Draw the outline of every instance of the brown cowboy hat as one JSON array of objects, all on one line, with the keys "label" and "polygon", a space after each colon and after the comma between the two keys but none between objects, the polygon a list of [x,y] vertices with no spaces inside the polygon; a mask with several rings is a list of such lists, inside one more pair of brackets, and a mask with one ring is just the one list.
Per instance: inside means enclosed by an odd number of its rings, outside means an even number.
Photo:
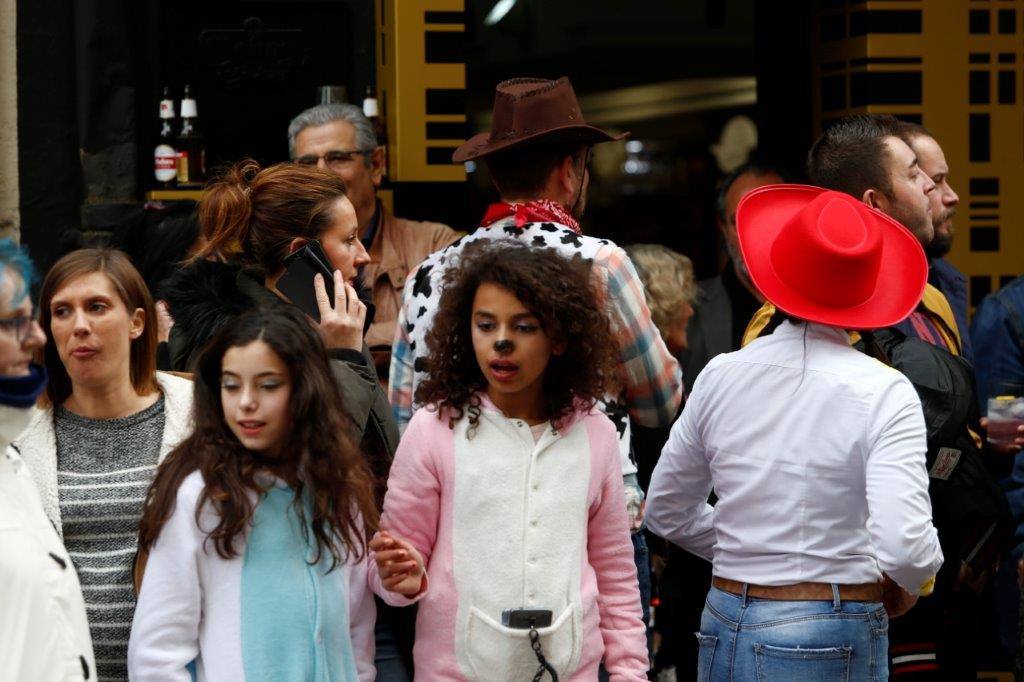
[{"label": "brown cowboy hat", "polygon": [[517,78],[501,82],[496,86],[491,131],[475,135],[453,153],[453,162],[460,163],[513,147],[551,138],[577,140],[582,144],[594,144],[624,139],[629,133],[613,135],[586,123],[569,79],[563,76],[557,80],[530,78]]}]

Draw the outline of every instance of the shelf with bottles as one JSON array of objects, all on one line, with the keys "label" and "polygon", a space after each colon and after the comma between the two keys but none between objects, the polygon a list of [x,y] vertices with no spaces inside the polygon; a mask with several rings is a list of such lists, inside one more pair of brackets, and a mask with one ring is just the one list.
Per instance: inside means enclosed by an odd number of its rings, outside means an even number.
[{"label": "shelf with bottles", "polygon": [[[159,140],[154,152],[156,191],[200,191],[205,181],[205,148],[197,126],[198,112],[197,104],[190,85],[185,85],[180,102],[180,117],[176,118],[174,102],[169,85],[164,87],[159,109]],[[176,120],[178,132],[174,133]]]},{"label": "shelf with bottles", "polygon": [[145,202],[162,201],[200,201],[203,197],[205,191],[201,188],[196,188],[192,189],[162,189],[147,191],[145,195]]}]

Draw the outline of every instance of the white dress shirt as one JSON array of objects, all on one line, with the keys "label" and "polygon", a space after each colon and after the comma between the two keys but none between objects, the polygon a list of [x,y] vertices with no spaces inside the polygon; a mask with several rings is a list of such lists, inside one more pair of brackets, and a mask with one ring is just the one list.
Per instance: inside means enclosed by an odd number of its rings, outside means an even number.
[{"label": "white dress shirt", "polygon": [[[711,561],[716,576],[759,585],[787,585],[805,581],[847,584],[876,582],[883,571],[912,594],[926,588],[942,564],[942,555],[932,520],[925,461],[926,431],[920,401],[910,382],[901,373],[851,348],[845,331],[815,324],[786,323],[737,352],[717,356],[702,371],[654,471],[649,490],[646,522],[655,533]],[[712,488],[719,498],[715,508],[706,503]]]}]

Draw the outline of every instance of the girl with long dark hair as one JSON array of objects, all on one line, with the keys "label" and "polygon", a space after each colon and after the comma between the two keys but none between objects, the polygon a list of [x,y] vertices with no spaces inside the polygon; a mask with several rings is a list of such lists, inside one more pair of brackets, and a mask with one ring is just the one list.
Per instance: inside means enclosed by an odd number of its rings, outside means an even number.
[{"label": "girl with long dark hair", "polygon": [[372,680],[375,608],[367,586],[368,534],[378,525],[372,478],[367,464],[348,438],[341,394],[332,376],[327,353],[312,326],[298,310],[285,306],[250,310],[222,330],[197,359],[195,379],[196,424],[194,433],[167,457],[150,488],[140,528],[140,550],[148,553],[129,648],[129,669],[134,680],[189,680],[193,671],[198,679],[269,680],[287,679]]}]

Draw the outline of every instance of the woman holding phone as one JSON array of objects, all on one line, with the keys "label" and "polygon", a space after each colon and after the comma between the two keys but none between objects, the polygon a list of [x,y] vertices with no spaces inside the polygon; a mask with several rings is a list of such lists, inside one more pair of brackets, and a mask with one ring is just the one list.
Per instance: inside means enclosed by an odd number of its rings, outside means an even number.
[{"label": "woman holding phone", "polygon": [[[173,321],[169,345],[173,369],[188,370],[203,347],[226,324],[253,307],[296,304],[306,313],[327,348],[351,431],[349,435],[366,456],[375,480],[378,506],[382,503],[387,477],[398,440],[397,426],[363,339],[367,308],[358,295],[360,268],[370,260],[360,240],[356,215],[341,178],[327,171],[293,164],[279,164],[263,168],[252,159],[237,163],[208,186],[198,209],[204,244],[191,263],[168,280],[159,295],[166,301]],[[395,629],[390,613],[381,613],[378,631],[378,670],[388,669],[381,657],[388,656],[394,630],[412,633],[412,622]],[[308,278],[308,291],[314,295],[303,297],[297,272],[313,273],[334,271],[330,283],[321,273]],[[288,269],[289,256],[303,261],[296,269]],[[398,643],[411,659],[411,640]],[[310,256],[328,260],[318,268]]]},{"label": "woman holding phone", "polygon": [[[282,163],[262,169],[254,160],[237,163],[208,187],[198,210],[205,243],[191,263],[168,281],[162,293],[174,321],[169,342],[172,365],[179,370],[188,370],[204,345],[219,329],[243,312],[256,306],[289,304],[293,299],[278,291],[277,284],[287,272],[286,262],[293,253],[300,258],[312,252],[327,261],[307,283],[316,311],[296,300],[315,326],[332,357],[332,364],[355,438],[372,457],[371,464],[383,483],[398,436],[390,409],[364,348],[363,333],[367,310],[357,293],[359,269],[370,260],[359,238],[356,215],[341,178],[320,169]],[[305,257],[306,272],[314,275],[317,271]],[[333,271],[332,281],[325,281],[324,273]]]}]

